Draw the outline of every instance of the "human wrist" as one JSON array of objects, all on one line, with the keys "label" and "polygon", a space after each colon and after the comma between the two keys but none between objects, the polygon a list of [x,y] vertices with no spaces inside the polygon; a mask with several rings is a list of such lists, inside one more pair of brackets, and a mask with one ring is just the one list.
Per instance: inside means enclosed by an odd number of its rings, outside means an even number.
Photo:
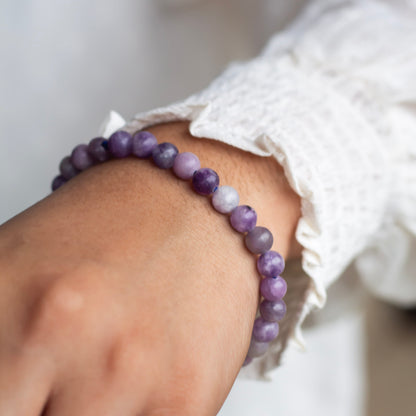
[{"label": "human wrist", "polygon": [[260,222],[269,228],[273,235],[278,236],[275,240],[275,247],[282,254],[284,258],[291,259],[300,257],[301,248],[295,237],[295,233],[300,214],[300,198],[292,189],[287,181],[282,168],[273,157],[261,157],[214,139],[194,138],[189,132],[189,122],[172,122],[153,126],[146,129],[154,134],[160,142],[168,141],[174,144],[182,151],[189,151],[198,155],[203,166],[209,166],[216,170],[221,179],[221,184],[230,185],[238,189],[240,201],[256,208]]}]

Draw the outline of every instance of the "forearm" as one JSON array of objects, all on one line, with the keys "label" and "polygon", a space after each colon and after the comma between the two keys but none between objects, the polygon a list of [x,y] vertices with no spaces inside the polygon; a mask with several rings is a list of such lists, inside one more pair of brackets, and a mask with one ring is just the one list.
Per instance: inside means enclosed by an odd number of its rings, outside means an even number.
[{"label": "forearm", "polygon": [[[0,280],[0,339],[2,344],[52,343],[59,356],[71,342],[71,332],[88,341],[74,349],[79,357],[70,370],[76,372],[76,363],[84,361],[94,368],[82,350],[93,345],[112,362],[114,354],[125,343],[120,356],[143,358],[141,375],[148,374],[148,396],[156,395],[155,402],[179,407],[195,405],[190,397],[181,396],[183,385],[192,391],[195,400],[206,400],[213,412],[221,404],[239,370],[247,350],[258,299],[259,278],[253,257],[245,248],[240,235],[232,230],[226,217],[213,210],[208,199],[194,193],[189,185],[168,172],[159,170],[148,161],[129,159],[109,161],[85,171],[54,193],[0,227],[0,246],[2,273]],[[240,193],[240,202],[252,205],[258,213],[260,225],[268,226],[276,238],[274,247],[286,257],[297,251],[292,248],[294,230],[299,215],[299,201],[287,184],[280,168],[273,160],[255,156],[218,142],[190,138],[186,123],[173,123],[150,128],[160,142],[171,141],[182,151],[192,151],[199,156],[202,166],[209,166],[219,173],[221,184],[233,185]],[[163,400],[154,391],[169,391]],[[16,315],[24,324],[16,326]],[[158,362],[158,370],[154,370],[154,362]],[[56,358],[56,362],[71,361]]]}]

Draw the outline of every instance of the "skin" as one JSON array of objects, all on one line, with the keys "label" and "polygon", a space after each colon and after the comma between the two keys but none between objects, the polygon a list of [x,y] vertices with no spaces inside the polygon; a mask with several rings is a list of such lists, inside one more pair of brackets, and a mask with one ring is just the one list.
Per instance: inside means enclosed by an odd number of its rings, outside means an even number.
[{"label": "skin", "polygon": [[[146,161],[129,158],[97,165],[82,173],[52,194],[0,226],[0,415],[5,416],[94,416],[132,416],[215,415],[223,404],[244,360],[259,299],[259,278],[253,257],[244,246],[242,236],[230,227],[227,216],[218,213],[212,208],[209,198],[197,195],[188,183]],[[300,256],[300,247],[295,243],[294,234],[300,214],[300,201],[287,182],[275,158],[263,158],[213,140],[191,138],[186,122],[161,124],[150,128],[160,142],[171,141],[182,151],[192,151],[200,157],[202,167],[209,166],[219,173],[221,184],[233,185],[240,193],[240,204],[252,205],[258,213],[258,225],[267,226],[276,238],[272,249],[279,251],[286,259]]]}]

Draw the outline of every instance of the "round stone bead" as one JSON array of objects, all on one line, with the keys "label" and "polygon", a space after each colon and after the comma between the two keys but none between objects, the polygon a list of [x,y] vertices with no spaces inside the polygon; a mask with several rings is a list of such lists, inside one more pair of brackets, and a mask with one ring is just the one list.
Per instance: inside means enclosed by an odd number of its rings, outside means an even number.
[{"label": "round stone bead", "polygon": [[157,145],[157,140],[155,136],[151,133],[147,131],[141,131],[135,133],[132,138],[132,154],[140,158],[147,158],[151,156],[154,149]]},{"label": "round stone bead", "polygon": [[285,316],[286,312],[286,304],[281,298],[280,300],[274,301],[263,300],[260,305],[260,313],[263,318],[267,321],[273,322],[277,322],[281,320]]},{"label": "round stone bead", "polygon": [[59,166],[59,169],[62,176],[67,180],[68,180],[76,176],[80,171],[81,170],[76,169],[72,163],[71,164],[71,160],[70,156],[65,156],[62,160]]},{"label": "round stone bead", "polygon": [[126,157],[130,155],[132,150],[132,137],[128,132],[121,130],[114,132],[109,138],[108,143],[108,150],[110,151],[111,155],[117,158],[122,158]]},{"label": "round stone bead", "polygon": [[94,160],[88,151],[88,145],[84,144],[80,144],[74,148],[71,155],[70,160],[73,166],[81,171],[82,171],[88,168],[94,164]]},{"label": "round stone bead", "polygon": [[257,219],[257,214],[254,209],[247,205],[242,205],[236,207],[231,213],[230,218],[230,222],[233,228],[239,232],[244,233],[253,230],[256,225]]},{"label": "round stone bead", "polygon": [[152,153],[152,157],[154,162],[159,168],[164,169],[168,169],[172,167],[175,159],[178,153],[177,147],[173,143],[165,142],[158,145],[153,149]]},{"label": "round stone bead", "polygon": [[228,213],[234,210],[238,206],[239,200],[239,196],[237,191],[233,187],[226,185],[217,188],[214,193],[212,199],[212,203],[214,207],[218,212],[223,213]]},{"label": "round stone bead", "polygon": [[194,190],[198,193],[202,195],[210,195],[215,189],[219,184],[219,177],[217,173],[213,170],[209,168],[201,168],[195,172],[192,178],[192,183]]},{"label": "round stone bead", "polygon": [[249,357],[246,357],[244,362],[243,363],[242,367],[243,365],[243,367],[249,365],[252,361],[253,359]]},{"label": "round stone bead", "polygon": [[258,357],[262,355],[267,351],[269,344],[268,342],[260,342],[252,338],[251,341],[249,349],[247,353],[247,357],[249,358],[253,358]]},{"label": "round stone bead", "polygon": [[262,281],[260,285],[260,291],[262,296],[267,300],[272,301],[276,301],[282,299],[285,295],[287,291],[287,286],[286,281],[280,276],[276,278],[265,277]]},{"label": "round stone bead", "polygon": [[270,250],[262,254],[257,260],[257,268],[260,274],[266,277],[275,277],[279,275],[283,272],[285,265],[284,259],[278,252]]},{"label": "round stone bead", "polygon": [[98,138],[94,138],[89,142],[88,147],[88,151],[95,161],[101,163],[106,161],[110,159],[111,155],[105,143],[107,143],[107,140],[102,137],[96,137]]},{"label": "round stone bead", "polygon": [[276,338],[279,332],[279,324],[276,322],[270,322],[265,320],[261,317],[257,317],[254,323],[252,336],[256,341],[263,342],[269,342]]},{"label": "round stone bead", "polygon": [[245,243],[247,247],[252,253],[257,254],[264,253],[272,247],[273,243],[273,237],[271,233],[267,228],[258,226],[246,234],[245,239]]},{"label": "round stone bead", "polygon": [[68,181],[61,175],[58,176],[56,176],[53,181],[51,187],[53,192]]},{"label": "round stone bead", "polygon": [[187,180],[187,179],[191,179],[193,175],[201,166],[199,159],[196,155],[190,152],[182,152],[184,153],[179,153],[175,159],[173,167],[174,172],[179,178]]}]

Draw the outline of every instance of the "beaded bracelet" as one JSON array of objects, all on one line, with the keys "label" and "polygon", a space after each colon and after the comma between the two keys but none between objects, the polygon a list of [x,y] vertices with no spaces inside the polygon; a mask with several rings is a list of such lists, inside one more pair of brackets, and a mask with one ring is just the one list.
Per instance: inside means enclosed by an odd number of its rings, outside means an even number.
[{"label": "beaded bracelet", "polygon": [[263,277],[260,286],[260,292],[263,298],[259,308],[260,313],[254,322],[250,346],[245,359],[243,366],[249,364],[253,358],[263,355],[267,350],[270,341],[276,338],[279,332],[279,322],[284,316],[286,312],[286,305],[282,299],[287,291],[287,286],[285,281],[280,275],[284,269],[284,260],[278,252],[269,250],[273,244],[273,236],[266,227],[256,226],[257,220],[257,213],[249,205],[239,205],[239,196],[236,190],[230,186],[219,186],[219,176],[215,171],[209,168],[201,168],[200,162],[197,156],[190,152],[180,153],[174,144],[166,142],[158,144],[154,135],[147,131],[140,131],[132,135],[124,130],[119,130],[111,135],[108,140],[98,137],[91,140],[88,145],[82,144],[75,147],[70,156],[64,157],[59,166],[60,175],[54,178],[52,185],[53,192],[79,173],[96,164],[104,162],[112,158],[124,158],[128,156],[133,156],[144,159],[151,157],[156,165],[163,170],[173,168],[173,172],[180,178],[186,180],[191,180],[193,188],[198,194],[208,196],[212,195],[212,204],[217,211],[224,214],[228,214],[231,225],[234,229],[244,235],[245,244],[249,251],[257,255],[257,270]]}]

